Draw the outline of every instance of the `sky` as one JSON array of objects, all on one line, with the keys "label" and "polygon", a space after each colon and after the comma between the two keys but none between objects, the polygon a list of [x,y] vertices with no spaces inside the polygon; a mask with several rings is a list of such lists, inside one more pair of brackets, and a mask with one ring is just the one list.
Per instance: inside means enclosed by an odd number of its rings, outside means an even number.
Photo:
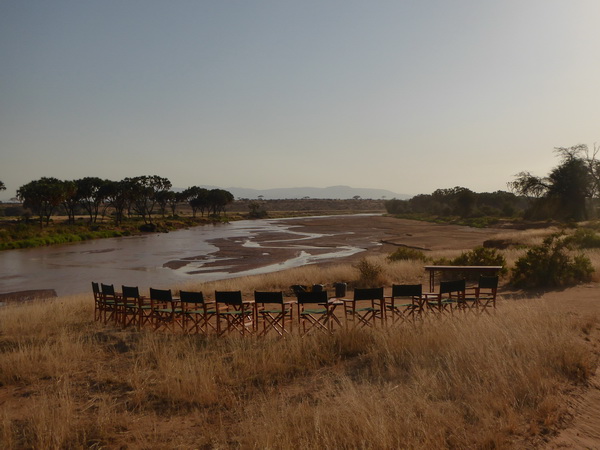
[{"label": "sky", "polygon": [[462,186],[477,192],[504,190],[517,173],[525,170],[544,176],[559,163],[553,148],[600,142],[600,1],[594,0],[397,0],[393,1],[315,0],[89,0],[0,0],[0,179],[7,187],[0,197],[12,198],[21,185],[44,176],[68,180],[92,176],[115,180],[141,175],[161,175],[180,188],[198,185],[263,189],[288,187],[348,185],[354,187],[387,189],[400,194],[432,193],[435,189]]}]

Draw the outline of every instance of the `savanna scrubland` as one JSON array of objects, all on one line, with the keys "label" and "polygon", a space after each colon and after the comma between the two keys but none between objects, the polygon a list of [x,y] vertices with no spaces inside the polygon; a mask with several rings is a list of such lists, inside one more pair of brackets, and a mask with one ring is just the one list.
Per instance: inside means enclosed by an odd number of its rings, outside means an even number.
[{"label": "savanna scrubland", "polygon": [[[575,423],[596,376],[599,336],[597,305],[600,249],[582,249],[596,271],[588,284],[551,291],[521,291],[507,285],[509,275],[504,276],[497,309],[494,314],[454,316],[381,329],[340,330],[332,335],[319,334],[281,339],[230,336],[219,338],[122,329],[94,321],[92,293],[1,308],[0,317],[0,444],[6,448],[505,448],[552,446],[558,431]],[[346,279],[356,286],[361,275],[355,262],[307,266],[271,274],[175,287],[205,291],[240,289],[248,296],[253,290],[289,289],[292,284],[332,283]],[[392,283],[424,282],[423,261],[413,259],[390,261],[384,253],[365,257],[368,263],[379,268],[377,282],[389,288]],[[510,267],[532,247],[557,230],[551,228],[525,231],[506,230],[494,238],[511,245],[499,251]],[[455,258],[463,251],[438,249],[427,253],[428,258]]]}]

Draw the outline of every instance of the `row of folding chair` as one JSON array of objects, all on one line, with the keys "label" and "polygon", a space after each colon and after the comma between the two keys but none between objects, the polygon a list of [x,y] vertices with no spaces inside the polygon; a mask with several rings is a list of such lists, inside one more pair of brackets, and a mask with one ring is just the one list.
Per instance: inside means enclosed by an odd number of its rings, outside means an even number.
[{"label": "row of folding chair", "polygon": [[122,326],[150,327],[156,330],[164,329],[175,332],[222,335],[232,333],[265,335],[272,333],[282,336],[291,333],[296,325],[300,335],[318,331],[329,333],[341,327],[383,326],[422,319],[429,314],[453,314],[457,311],[482,313],[496,307],[496,295],[499,277],[480,277],[477,287],[467,288],[465,280],[441,281],[438,293],[424,293],[421,284],[409,285],[393,285],[390,296],[384,295],[384,287],[355,289],[352,298],[330,297],[325,289],[309,290],[297,289],[294,300],[285,300],[283,292],[255,292],[253,300],[244,300],[241,291],[215,291],[214,300],[206,300],[202,292],[180,291],[179,296],[174,298],[171,291],[151,288],[149,297],[141,296],[137,287],[122,286],[121,291],[116,293],[113,285],[92,283],[95,302],[95,319],[105,323],[112,321]]},{"label": "row of folding chair", "polygon": [[138,287],[122,286],[121,291],[117,292],[113,285],[102,284],[92,282],[95,305],[95,319],[104,323],[113,322],[121,326],[149,327],[154,329],[197,334],[215,334],[219,335],[235,332],[243,335],[253,333],[263,336],[272,331],[280,335],[291,332],[292,328],[292,312],[291,303],[284,300],[283,292],[256,292],[252,301],[244,300],[241,291],[216,291],[214,301],[206,301],[202,292],[180,291],[178,297],[173,296],[172,291],[168,290],[150,288],[148,297],[140,295]]}]

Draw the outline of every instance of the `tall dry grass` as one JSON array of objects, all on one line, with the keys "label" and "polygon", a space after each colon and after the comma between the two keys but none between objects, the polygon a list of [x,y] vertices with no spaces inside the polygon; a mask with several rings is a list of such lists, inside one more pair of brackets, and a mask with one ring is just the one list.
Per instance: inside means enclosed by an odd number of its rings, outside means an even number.
[{"label": "tall dry grass", "polygon": [[[200,337],[119,329],[94,322],[92,294],[0,308],[0,448],[274,448],[519,448],[532,445],[554,430],[564,415],[563,390],[586,381],[597,364],[586,338],[598,328],[598,318],[567,315],[545,308],[538,300],[500,301],[496,315],[461,316],[380,330],[343,330],[331,336],[317,335],[304,338],[274,339]],[[203,290],[210,298],[214,290],[241,290],[248,296],[255,290],[288,290],[291,284],[330,284],[341,281],[355,284],[360,277],[356,267],[349,264],[304,267],[270,274],[206,283],[194,283],[172,287]],[[389,288],[394,283],[427,283],[422,262],[400,261],[391,263],[382,256],[367,260],[382,267],[380,282]],[[542,242],[543,233],[515,232],[514,241]],[[517,249],[502,250],[510,265],[525,251]],[[586,250],[595,268],[600,273],[600,250]],[[429,252],[432,258],[455,258],[460,252]]]},{"label": "tall dry grass", "polygon": [[560,393],[565,386],[586,382],[596,364],[584,338],[596,325],[596,319],[560,315],[533,301],[502,305],[496,314],[431,320],[420,325],[374,330],[345,330],[336,334],[284,339],[227,338],[221,339],[115,329],[93,322],[91,294],[42,303],[7,307],[0,309],[0,393],[3,407],[0,416],[0,448],[73,448],[88,447],[197,448],[508,448],[531,442],[556,426],[564,412]]}]

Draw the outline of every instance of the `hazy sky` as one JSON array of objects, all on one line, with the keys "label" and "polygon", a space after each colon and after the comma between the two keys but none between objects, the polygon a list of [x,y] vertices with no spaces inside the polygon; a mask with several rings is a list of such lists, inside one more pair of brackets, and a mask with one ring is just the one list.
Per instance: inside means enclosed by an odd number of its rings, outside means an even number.
[{"label": "hazy sky", "polygon": [[600,0],[407,1],[161,0],[34,1],[0,0],[0,178],[8,188],[1,196],[9,199],[21,185],[45,175],[69,180],[91,175],[116,180],[131,176],[155,174],[169,178],[175,187],[206,185],[255,188],[344,185],[385,189],[404,194],[430,193],[437,188],[463,186],[479,192],[503,189],[516,173],[525,169],[542,176],[558,163],[552,148],[600,142]]}]

